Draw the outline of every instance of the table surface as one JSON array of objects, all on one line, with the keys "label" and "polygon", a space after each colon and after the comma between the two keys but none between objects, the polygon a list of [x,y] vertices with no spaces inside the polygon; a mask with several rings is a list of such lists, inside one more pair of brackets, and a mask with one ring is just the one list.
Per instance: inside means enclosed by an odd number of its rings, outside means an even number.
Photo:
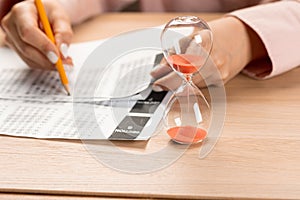
[{"label": "table surface", "polygon": [[[144,174],[137,174],[123,173],[105,166],[96,160],[85,148],[81,141],[57,140],[43,140],[0,136],[0,198],[7,199],[78,199],[100,199],[104,197],[119,198],[201,198],[210,199],[217,198],[256,199],[300,199],[300,191],[300,88],[299,79],[300,69],[297,68],[281,76],[269,80],[261,81],[254,80],[242,75],[236,77],[226,85],[227,99],[227,110],[225,122],[222,134],[212,152],[204,159],[198,159],[201,144],[193,146],[185,152],[183,156],[171,165],[156,172]],[[135,29],[160,25],[179,13],[159,14],[148,14],[120,13],[118,14],[105,14],[88,21],[74,29],[75,33],[74,42],[78,42],[104,38],[119,33]],[[162,133],[147,142],[115,143],[121,148],[134,151],[143,152],[153,151],[160,144],[168,143],[169,139],[166,134]],[[221,16],[216,14],[200,14],[204,19],[210,20]],[[117,158],[111,157],[112,161]]]}]

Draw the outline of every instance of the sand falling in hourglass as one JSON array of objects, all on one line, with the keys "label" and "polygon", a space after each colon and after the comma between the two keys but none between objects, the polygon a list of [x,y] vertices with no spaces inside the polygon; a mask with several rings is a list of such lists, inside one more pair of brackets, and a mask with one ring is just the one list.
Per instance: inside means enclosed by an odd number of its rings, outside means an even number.
[{"label": "sand falling in hourglass", "polygon": [[164,123],[167,129],[167,132],[173,141],[182,144],[192,144],[201,142],[206,138],[211,119],[211,112],[210,107],[206,99],[198,87],[193,82],[193,76],[197,74],[201,76],[201,70],[204,66],[209,56],[212,46],[212,33],[206,22],[195,16],[183,16],[171,20],[165,27],[161,36],[161,43],[164,56],[167,61],[172,68],[183,80],[182,85],[174,92],[167,105],[164,116]]}]

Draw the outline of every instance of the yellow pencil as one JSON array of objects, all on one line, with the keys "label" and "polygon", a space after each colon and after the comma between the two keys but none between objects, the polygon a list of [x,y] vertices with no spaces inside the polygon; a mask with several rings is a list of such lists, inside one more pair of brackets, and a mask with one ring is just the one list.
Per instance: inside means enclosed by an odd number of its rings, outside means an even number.
[{"label": "yellow pencil", "polygon": [[[37,8],[39,15],[40,20],[43,26],[45,32],[47,36],[54,44],[56,43],[55,40],[52,29],[51,28],[45,9],[41,0],[35,0],[35,4]],[[68,79],[65,72],[61,58],[60,57],[58,61],[56,64],[56,68],[59,73],[60,78],[63,85],[69,96],[70,94],[70,89],[68,83]]]}]

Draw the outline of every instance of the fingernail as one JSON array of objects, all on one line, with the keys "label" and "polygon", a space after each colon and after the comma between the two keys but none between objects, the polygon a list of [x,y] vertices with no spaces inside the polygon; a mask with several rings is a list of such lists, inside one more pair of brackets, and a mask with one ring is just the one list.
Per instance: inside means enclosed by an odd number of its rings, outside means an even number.
[{"label": "fingernail", "polygon": [[54,52],[51,51],[47,53],[47,57],[52,64],[56,64],[59,58],[58,57]]},{"label": "fingernail", "polygon": [[74,68],[74,64],[72,58],[69,64],[69,67],[70,65],[73,69]]},{"label": "fingernail", "polygon": [[153,85],[152,87],[153,91],[158,92],[162,92],[163,90],[160,86],[156,85]]},{"label": "fingernail", "polygon": [[64,44],[61,44],[60,48],[61,52],[65,59],[66,58],[68,57],[68,52],[69,48],[67,44],[63,43]]},{"label": "fingernail", "polygon": [[159,64],[155,66],[154,66],[152,70],[150,71],[152,72],[157,70],[161,65]]},{"label": "fingernail", "polygon": [[73,67],[69,65],[65,64],[64,67],[65,71],[69,72],[73,70]]},{"label": "fingernail", "polygon": [[157,72],[161,67],[161,65],[157,65],[151,70],[150,74],[151,76],[155,76]]}]

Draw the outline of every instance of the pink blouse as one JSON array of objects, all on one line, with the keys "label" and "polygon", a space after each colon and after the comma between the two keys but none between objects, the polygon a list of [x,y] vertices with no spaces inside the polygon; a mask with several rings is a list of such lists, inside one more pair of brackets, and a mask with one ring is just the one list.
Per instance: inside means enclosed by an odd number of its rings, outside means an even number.
[{"label": "pink blouse", "polygon": [[[273,0],[185,0],[140,0],[140,8],[142,11],[161,12],[173,11],[188,12],[202,12],[206,11],[223,12],[227,12],[234,11],[228,14],[238,18],[252,28],[256,32],[263,42],[267,50],[271,62],[260,65],[247,66],[244,70],[247,75],[257,78],[269,78],[281,74],[298,66],[300,63],[300,2],[296,0],[285,0],[272,3],[266,3]],[[133,0],[60,0],[69,14],[73,23],[78,23],[90,17],[103,12],[114,11],[118,11],[135,1]],[[271,64],[273,70],[269,71]],[[254,6],[258,4],[262,5]]]}]

